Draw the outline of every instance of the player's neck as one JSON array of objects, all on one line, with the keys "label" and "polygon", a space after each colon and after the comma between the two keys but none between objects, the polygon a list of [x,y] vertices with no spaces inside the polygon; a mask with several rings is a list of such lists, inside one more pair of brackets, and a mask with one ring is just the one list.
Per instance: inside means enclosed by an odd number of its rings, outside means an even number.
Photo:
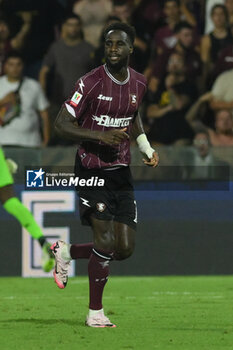
[{"label": "player's neck", "polygon": [[107,68],[111,75],[117,80],[122,82],[126,80],[128,76],[128,68],[129,67],[125,66],[120,69],[118,68],[114,69],[114,67],[109,67],[107,64]]}]

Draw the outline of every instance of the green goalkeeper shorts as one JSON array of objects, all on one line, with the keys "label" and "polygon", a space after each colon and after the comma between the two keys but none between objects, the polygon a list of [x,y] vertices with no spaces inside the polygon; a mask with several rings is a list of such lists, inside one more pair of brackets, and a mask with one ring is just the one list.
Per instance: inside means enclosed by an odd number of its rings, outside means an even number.
[{"label": "green goalkeeper shorts", "polygon": [[13,178],[8,168],[4,154],[2,149],[0,146],[0,188],[6,186],[6,185],[10,185],[14,183]]}]

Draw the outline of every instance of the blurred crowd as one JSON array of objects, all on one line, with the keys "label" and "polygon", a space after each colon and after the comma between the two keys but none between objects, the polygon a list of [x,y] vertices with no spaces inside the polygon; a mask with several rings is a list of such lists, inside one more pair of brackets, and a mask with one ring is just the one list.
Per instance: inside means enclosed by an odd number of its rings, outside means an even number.
[{"label": "blurred crowd", "polygon": [[199,149],[200,157],[199,163],[202,164],[202,151],[213,146],[233,146],[233,0],[42,0],[38,1],[26,0],[0,0],[0,144],[10,146],[32,147],[69,145],[73,143],[58,138],[54,133],[52,125],[63,102],[70,94],[76,80],[90,70],[104,63],[104,49],[103,30],[109,24],[116,21],[126,22],[134,26],[136,31],[135,48],[129,65],[146,76],[148,83],[148,90],[140,111],[148,137],[153,145],[194,145]]}]

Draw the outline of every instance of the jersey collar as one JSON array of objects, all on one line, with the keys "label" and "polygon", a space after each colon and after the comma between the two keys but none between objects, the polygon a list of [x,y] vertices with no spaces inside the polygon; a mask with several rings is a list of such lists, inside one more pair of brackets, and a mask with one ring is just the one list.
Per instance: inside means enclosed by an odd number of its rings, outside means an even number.
[{"label": "jersey collar", "polygon": [[127,77],[124,81],[120,81],[113,77],[113,76],[109,71],[106,64],[104,64],[104,69],[106,73],[112,81],[114,81],[116,84],[121,85],[125,85],[127,82],[128,84],[128,82],[130,78],[130,72],[128,68],[127,69],[128,76]]}]

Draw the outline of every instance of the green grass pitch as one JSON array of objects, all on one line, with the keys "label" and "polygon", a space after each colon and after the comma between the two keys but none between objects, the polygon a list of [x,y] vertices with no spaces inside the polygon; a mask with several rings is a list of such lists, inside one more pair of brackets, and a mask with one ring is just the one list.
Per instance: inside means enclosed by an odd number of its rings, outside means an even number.
[{"label": "green grass pitch", "polygon": [[84,326],[88,300],[88,280],[83,277],[70,279],[66,289],[60,291],[51,278],[46,279],[0,278],[0,350],[47,350],[51,349],[106,350],[149,350],[153,349],[168,350],[217,350],[233,349],[233,276],[206,277],[110,277],[109,282],[106,286],[104,299],[105,311],[111,320],[117,324],[117,329],[95,329]]}]

